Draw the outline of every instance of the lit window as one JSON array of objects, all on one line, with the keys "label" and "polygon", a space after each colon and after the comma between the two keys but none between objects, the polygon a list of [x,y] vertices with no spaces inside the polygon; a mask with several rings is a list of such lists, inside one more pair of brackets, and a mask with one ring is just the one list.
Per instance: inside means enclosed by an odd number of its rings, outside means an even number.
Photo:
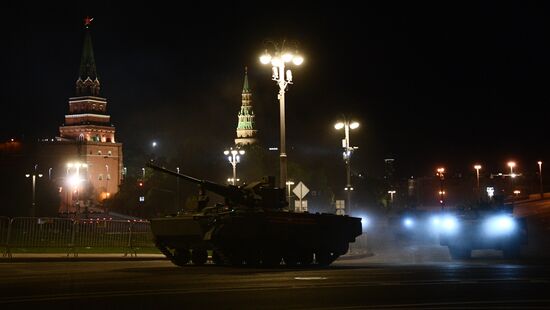
[{"label": "lit window", "polygon": [[106,176],[107,180],[111,180],[111,178],[110,174],[107,174]]},{"label": "lit window", "polygon": [[102,151],[100,150],[98,150],[98,155],[102,155]]},{"label": "lit window", "polygon": [[103,174],[99,174],[98,176],[98,180],[103,180]]}]

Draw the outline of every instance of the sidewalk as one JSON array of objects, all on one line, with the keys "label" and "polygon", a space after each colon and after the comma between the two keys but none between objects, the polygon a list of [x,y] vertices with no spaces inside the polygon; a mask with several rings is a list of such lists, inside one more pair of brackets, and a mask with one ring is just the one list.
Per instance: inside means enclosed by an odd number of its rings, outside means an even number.
[{"label": "sidewalk", "polygon": [[135,261],[158,260],[166,260],[167,258],[162,254],[137,254],[137,256],[131,255],[124,256],[124,254],[120,253],[108,254],[110,253],[84,254],[79,254],[75,257],[71,253],[68,257],[66,253],[14,253],[11,258],[0,256],[0,263],[27,262],[55,262],[78,261],[84,262],[85,261]]}]

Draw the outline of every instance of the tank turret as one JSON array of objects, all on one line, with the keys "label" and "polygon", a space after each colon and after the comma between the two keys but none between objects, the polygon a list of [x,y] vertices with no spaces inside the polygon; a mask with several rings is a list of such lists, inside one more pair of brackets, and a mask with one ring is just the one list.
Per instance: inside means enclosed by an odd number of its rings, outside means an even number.
[{"label": "tank turret", "polygon": [[284,189],[276,188],[274,178],[270,177],[241,186],[223,185],[178,173],[148,162],[149,167],[199,185],[200,189],[215,193],[225,198],[225,205],[210,207],[201,206],[198,213],[184,213],[173,216],[149,219],[157,248],[176,265],[185,266],[191,262],[197,265],[205,264],[210,256],[212,263],[238,266],[243,265],[254,266],[258,265],[267,266],[294,265],[307,266],[313,264],[328,265],[348,251],[351,242],[362,233],[361,218],[328,214],[295,213],[288,210]]},{"label": "tank turret", "polygon": [[285,189],[275,188],[275,180],[273,176],[268,176],[259,181],[253,182],[249,184],[241,186],[227,185],[223,185],[206,180],[202,180],[163,168],[148,161],[146,165],[151,168],[165,173],[173,175],[186,181],[198,184],[204,190],[210,191],[224,197],[228,206],[235,208],[241,207],[279,209],[285,208],[287,204],[285,197]]}]

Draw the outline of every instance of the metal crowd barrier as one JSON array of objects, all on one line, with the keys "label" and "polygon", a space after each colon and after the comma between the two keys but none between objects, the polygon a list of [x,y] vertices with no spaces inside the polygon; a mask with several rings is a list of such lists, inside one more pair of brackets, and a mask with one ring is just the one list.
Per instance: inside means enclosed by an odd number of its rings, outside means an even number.
[{"label": "metal crowd barrier", "polygon": [[9,254],[8,253],[8,234],[9,230],[10,220],[8,217],[0,217],[0,246],[4,249],[2,253],[4,257]]},{"label": "metal crowd barrier", "polygon": [[68,257],[72,252],[73,256],[78,256],[79,249],[86,248],[119,248],[123,251],[125,256],[129,253],[137,256],[137,248],[154,247],[148,221],[122,221],[103,219],[88,219],[78,220],[58,218],[12,218],[0,217],[0,246],[4,246],[3,256],[12,257],[11,248],[66,248]]}]

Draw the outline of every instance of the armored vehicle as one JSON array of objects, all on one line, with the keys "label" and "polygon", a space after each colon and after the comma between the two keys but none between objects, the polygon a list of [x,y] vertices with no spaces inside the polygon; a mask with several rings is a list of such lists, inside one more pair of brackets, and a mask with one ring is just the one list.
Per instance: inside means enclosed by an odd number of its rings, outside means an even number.
[{"label": "armored vehicle", "polygon": [[479,249],[493,249],[502,251],[503,257],[508,258],[518,258],[520,255],[521,246],[527,244],[527,226],[524,219],[514,217],[511,211],[501,207],[502,208],[481,208],[469,210],[464,210],[459,212],[444,214],[438,218],[434,218],[434,223],[438,225],[440,244],[448,247],[451,257],[457,259],[470,258],[472,250]]},{"label": "armored vehicle", "polygon": [[202,190],[215,193],[225,198],[225,203],[208,206],[200,203],[196,213],[183,213],[172,216],[150,219],[152,232],[154,236],[156,247],[176,265],[183,266],[191,262],[196,265],[206,264],[210,251],[213,263],[221,265],[278,266],[283,262],[288,266],[307,266],[315,263],[319,265],[328,265],[348,251],[349,243],[362,233],[361,218],[323,214],[297,213],[288,211],[284,189],[276,188],[273,176],[243,186],[223,185],[177,173],[148,162],[149,167],[199,185]]}]

